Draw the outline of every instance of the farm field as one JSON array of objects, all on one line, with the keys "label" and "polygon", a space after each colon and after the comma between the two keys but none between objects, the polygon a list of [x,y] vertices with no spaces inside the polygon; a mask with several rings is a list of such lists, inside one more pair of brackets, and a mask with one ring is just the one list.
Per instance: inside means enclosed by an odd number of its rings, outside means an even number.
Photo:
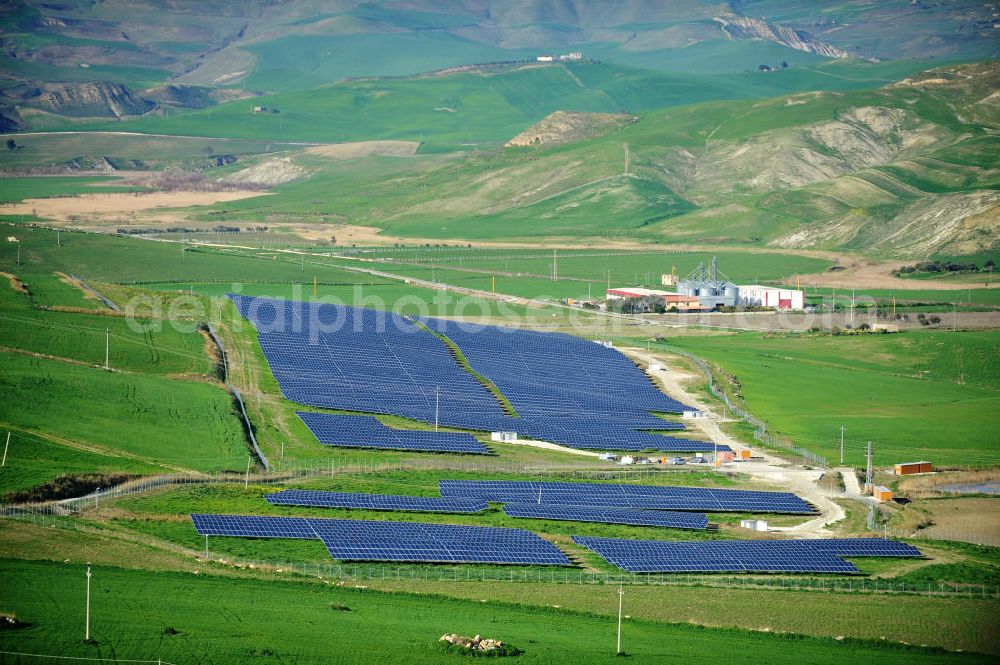
[{"label": "farm field", "polygon": [[[299,150],[302,146],[266,141],[250,141],[215,138],[129,134],[115,131],[103,132],[85,132],[67,131],[47,134],[20,133],[16,138],[18,150],[0,153],[0,171],[15,171],[19,169],[58,166],[69,162],[98,155],[125,170],[158,170],[170,165],[201,167],[214,161],[218,156],[233,156],[241,159],[259,154],[280,153],[290,150]],[[84,177],[67,177],[51,178],[4,178],[4,202],[46,196],[43,184],[60,196],[103,190],[95,187],[74,191],[57,188],[59,181],[84,181]],[[97,182],[110,180],[101,177]]]},{"label": "farm field", "polygon": [[[10,177],[0,178],[0,204],[18,202],[25,199],[73,196],[77,194],[138,191],[139,187],[123,184],[119,177],[79,176],[49,177],[34,176],[32,177]],[[4,164],[0,160],[0,168]]]},{"label": "farm field", "polygon": [[998,408],[998,335],[993,332],[935,332],[913,331],[895,335],[844,336],[744,334],[712,337],[686,336],[668,340],[673,345],[706,359],[740,382],[726,387],[737,390],[750,411],[767,422],[773,430],[832,461],[839,460],[839,427],[845,426],[845,462],[855,465],[863,464],[866,441],[873,440],[876,464],[886,465],[911,459],[929,459],[940,465],[990,466],[1000,461],[990,433],[996,428]]},{"label": "farm field", "polygon": [[[979,611],[989,611],[990,600],[966,604],[962,600],[934,603],[920,597],[853,597],[801,591],[783,591],[644,586],[627,588],[625,599],[630,616],[681,624],[694,624],[720,628],[736,626],[756,631],[840,638],[846,636],[893,641],[929,640],[922,643],[994,653],[999,646],[991,633],[992,625],[976,625]],[[617,597],[617,587],[555,584],[462,583],[372,580],[366,583],[374,588],[424,594],[431,597],[441,596],[536,605],[556,604],[565,609],[614,616]]]},{"label": "farm field", "polygon": [[6,425],[27,431],[42,432],[88,445],[96,445],[106,451],[114,450],[123,456],[176,469],[203,470],[242,469],[246,464],[247,454],[242,431],[229,395],[219,386],[196,381],[183,381],[126,372],[107,372],[98,368],[12,353],[0,353],[4,369],[0,390],[5,408],[3,416]]},{"label": "farm field", "polygon": [[[514,249],[505,250],[433,250],[409,252],[386,250],[373,251],[370,256],[385,263],[385,271],[489,291],[491,275],[497,275],[497,292],[528,296],[520,287],[532,283],[558,290],[573,289],[572,297],[585,296],[590,283],[594,297],[602,299],[606,286],[644,286],[650,288],[662,288],[660,275],[671,273],[674,268],[682,278],[701,264],[708,266],[713,258],[718,258],[720,270],[739,283],[770,282],[786,280],[794,275],[824,271],[831,261],[798,255],[726,251],[708,252],[674,251],[623,251]],[[558,281],[552,282],[553,257],[556,262]]]},{"label": "farm field", "polygon": [[[891,81],[922,68],[923,63],[911,61],[876,65],[851,62],[826,63],[815,70],[788,70],[764,78],[752,73],[701,75],[653,72],[624,66],[584,63],[531,66],[495,74],[465,73],[409,79],[366,79],[336,83],[311,90],[263,96],[256,103],[280,113],[263,113],[247,119],[247,101],[238,101],[164,118],[145,118],[129,121],[124,128],[135,132],[285,141],[351,141],[377,138],[427,141],[432,146],[452,150],[502,142],[549,113],[568,106],[584,111],[638,111],[719,99],[758,98],[804,90],[865,88]],[[122,130],[121,122],[75,125],[75,129]]]},{"label": "farm field", "polygon": [[[333,650],[344,663],[404,663],[441,662],[442,655],[436,642],[442,633],[456,632],[498,637],[524,650],[520,662],[614,662],[614,627],[603,617],[560,609],[384,593],[371,590],[332,587],[315,583],[273,582],[138,571],[99,567],[94,571],[92,625],[95,644],[83,644],[72,632],[79,629],[79,607],[83,605],[82,566],[7,561],[0,563],[3,577],[12,581],[0,592],[3,604],[31,626],[19,631],[4,631],[0,645],[30,652],[126,657],[175,661],[195,656],[235,663],[254,662],[265,656],[298,661],[323,659]],[[845,655],[864,660],[906,663],[939,662],[989,662],[987,657],[864,642],[793,638],[732,630],[711,630],[631,618],[625,627],[627,653],[637,662],[662,662],[663,657],[697,657],[704,662],[727,662],[728,655],[713,644],[740,649],[751,662],[839,662]],[[374,620],[391,639],[358,640],[357,636],[370,628]],[[66,590],[56,598],[41,590],[53,585]],[[289,620],[274,622],[276,614]]]},{"label": "farm field", "polygon": [[37,488],[61,476],[89,476],[120,477],[124,475],[156,474],[168,471],[170,467],[124,456],[114,449],[72,442],[61,437],[46,438],[40,433],[17,429],[12,432],[7,461],[0,473],[0,497],[6,502],[11,502],[10,493]]}]

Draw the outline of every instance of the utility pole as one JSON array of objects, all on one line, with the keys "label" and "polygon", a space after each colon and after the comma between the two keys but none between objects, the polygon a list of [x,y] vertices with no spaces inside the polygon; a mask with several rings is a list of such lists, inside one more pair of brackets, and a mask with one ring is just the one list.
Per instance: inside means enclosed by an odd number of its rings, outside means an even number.
[{"label": "utility pole", "polygon": [[622,619],[623,599],[624,593],[623,586],[619,586],[619,601],[618,616],[617,639],[616,655],[621,655],[622,652],[621,647],[621,631]]},{"label": "utility pole", "polygon": [[100,492],[101,488],[98,486],[95,491],[94,497],[95,499],[95,510],[100,508],[99,507],[99,500]]},{"label": "utility pole", "polygon": [[90,641],[90,595],[91,569],[88,565],[86,573],[86,602],[85,625],[85,641]]},{"label": "utility pole", "polygon": [[557,250],[553,250],[552,278],[552,281],[558,281],[558,277],[557,254]]},{"label": "utility pole", "polygon": [[9,444],[12,432],[8,431],[2,461],[2,463],[0,463],[0,467],[4,467],[5,465],[7,455],[9,447]]},{"label": "utility pole", "polygon": [[435,389],[435,432],[439,431],[438,430],[439,424],[439,402],[440,388],[438,385]]},{"label": "utility pole", "polygon": [[209,557],[209,536],[207,533],[205,536],[205,559],[207,560]]},{"label": "utility pole", "polygon": [[841,467],[844,463],[844,435],[845,429],[842,424],[840,427],[840,461]]},{"label": "utility pole", "polygon": [[872,491],[873,474],[872,451],[872,441],[867,441],[866,462],[866,481],[863,494],[870,494]]},{"label": "utility pole", "polygon": [[285,441],[283,440],[282,439],[281,446],[281,452],[280,457],[283,461],[284,457]]},{"label": "utility pole", "polygon": [[855,289],[852,289],[851,313],[851,321],[852,325],[854,323],[855,303]]},{"label": "utility pole", "polygon": [[109,360],[109,355],[110,333],[110,329],[106,327],[106,348],[104,368],[106,371],[110,371]]},{"label": "utility pole", "polygon": [[957,331],[957,303],[953,303],[953,332]]},{"label": "utility pole", "polygon": [[629,176],[629,150],[627,142],[624,146],[624,176],[627,177]]},{"label": "utility pole", "polygon": [[245,478],[245,489],[248,489],[249,479],[249,475],[251,463],[251,459],[248,455],[248,459]]}]

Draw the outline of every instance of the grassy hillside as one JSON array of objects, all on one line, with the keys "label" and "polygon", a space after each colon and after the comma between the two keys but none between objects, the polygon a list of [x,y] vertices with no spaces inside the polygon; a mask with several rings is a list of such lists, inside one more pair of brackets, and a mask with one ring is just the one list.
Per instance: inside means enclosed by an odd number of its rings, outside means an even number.
[{"label": "grassy hillside", "polygon": [[[554,110],[630,112],[723,99],[760,98],[797,91],[820,89],[841,90],[879,85],[922,68],[913,61],[878,65],[849,62],[828,63],[817,69],[794,69],[763,74],[757,72],[719,75],[671,74],[620,66],[591,63],[535,65],[492,73],[476,72],[403,79],[368,79],[327,85],[305,92],[293,92],[238,101],[167,118],[145,118],[128,122],[125,126],[130,131],[230,138],[317,141],[343,141],[381,139],[415,140],[456,150],[466,144],[501,143]],[[262,105],[280,112],[252,114],[251,106]],[[111,125],[83,125],[89,129],[122,129],[122,122]]]},{"label": "grassy hillside", "polygon": [[866,441],[874,441],[875,462],[883,466],[913,459],[927,459],[938,465],[988,466],[1000,463],[1000,456],[989,433],[998,427],[1000,336],[994,332],[920,332],[895,335],[837,337],[808,335],[780,336],[749,334],[717,337],[677,337],[669,343],[709,360],[739,382],[731,384],[753,414],[765,420],[774,431],[834,462],[839,461],[839,427],[845,426],[845,463],[863,465]]},{"label": "grassy hillside", "polygon": [[218,386],[192,381],[180,381],[143,374],[122,372],[110,373],[98,368],[12,353],[1,353],[5,370],[0,383],[0,392],[6,406],[3,417],[8,426],[55,436],[106,450],[117,450],[124,457],[133,457],[148,463],[161,463],[178,468],[204,470],[242,469],[248,456],[243,433],[235,414],[231,397]]},{"label": "grassy hillside", "polygon": [[[996,241],[990,215],[1000,201],[1000,175],[992,133],[1000,120],[983,100],[1000,74],[995,65],[933,70],[876,90],[799,94],[756,101],[718,101],[643,113],[637,122],[595,138],[551,147],[544,145],[476,153],[448,160],[373,158],[334,163],[302,158],[301,163],[313,172],[309,178],[277,187],[276,195],[217,205],[205,219],[317,221],[334,214],[338,221],[379,227],[392,235],[440,239],[498,239],[550,237],[619,236],[663,242],[769,244],[787,247],[847,247],[869,252],[919,256],[931,253],[972,254]],[[582,65],[573,71],[588,87],[632,94],[602,68]],[[521,84],[547,69],[521,71]],[[492,77],[510,83],[512,74]]]},{"label": "grassy hillside", "polygon": [[[443,633],[455,632],[500,638],[524,650],[519,663],[615,662],[613,628],[606,617],[562,610],[331,587],[316,583],[191,576],[185,573],[156,573],[97,567],[93,576],[92,634],[95,644],[84,644],[74,633],[80,630],[76,609],[83,605],[82,566],[6,561],[1,572],[12,583],[4,586],[2,601],[30,628],[3,632],[0,644],[6,650],[96,657],[112,652],[117,657],[175,660],[193,657],[237,663],[258,662],[262,657],[308,663],[326,662],[332,650],[343,663],[435,663],[461,657],[443,654],[436,642]],[[841,662],[844,656],[889,663],[988,662],[982,657],[865,642],[804,639],[729,630],[710,630],[630,618],[623,627],[624,645],[632,661],[653,663],[672,657],[696,657],[705,662],[723,662],[729,649],[739,649],[751,663]],[[57,597],[40,591],[53,585],[68,590]],[[393,639],[371,639],[374,628]],[[261,597],[267,597],[267,609],[258,606]],[[290,620],[274,622],[275,614]]]},{"label": "grassy hillside", "polygon": [[[195,170],[213,168],[221,156],[234,157],[238,160],[257,154],[286,151],[300,147],[266,141],[254,141],[137,135],[109,132],[80,132],[68,131],[55,134],[39,134],[23,133],[15,137],[17,149],[0,151],[0,171],[15,171],[48,167],[88,168],[90,164],[102,164],[104,159],[114,168],[125,170],[158,170],[171,166]],[[19,179],[7,178],[4,182],[4,201],[44,195],[44,193],[13,187]],[[58,180],[52,180],[52,187],[60,196],[78,193],[72,189],[55,190]],[[45,179],[34,177],[35,183]],[[103,191],[96,188],[84,191]]]}]

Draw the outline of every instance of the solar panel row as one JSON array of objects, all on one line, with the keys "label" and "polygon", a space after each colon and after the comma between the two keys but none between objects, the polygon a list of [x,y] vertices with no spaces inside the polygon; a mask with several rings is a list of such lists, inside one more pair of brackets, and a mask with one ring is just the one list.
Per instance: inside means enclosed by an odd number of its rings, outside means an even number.
[{"label": "solar panel row", "polygon": [[478,454],[486,454],[490,451],[472,435],[463,433],[389,429],[372,416],[339,415],[298,412],[299,416],[322,445],[397,450],[414,450],[430,452],[444,452]]},{"label": "solar panel row", "polygon": [[449,513],[475,513],[487,510],[489,506],[485,500],[473,498],[444,498],[320,491],[300,490],[289,489],[266,495],[265,499],[273,505],[282,505],[400,511]]},{"label": "solar panel row", "polygon": [[880,539],[840,539],[777,541],[723,541],[679,542],[632,540],[582,536],[573,536],[574,542],[590,549],[612,564],[627,571],[637,573],[660,572],[706,572],[721,571],[768,572],[856,573],[858,568],[841,557],[905,557],[922,556],[919,551],[907,544]]},{"label": "solar panel row", "polygon": [[400,522],[203,514],[191,514],[192,522],[199,533],[208,536],[232,536],[262,538],[304,538],[321,540],[333,557],[340,560],[368,561],[449,562],[547,565],[571,565],[567,557],[556,547],[535,534],[521,529]]},{"label": "solar panel row", "polygon": [[610,483],[587,483],[512,481],[439,480],[441,496],[483,498],[489,501],[511,503],[562,504],[627,508],[717,512],[742,512],[796,514],[814,514],[816,509],[793,493],[687,487],[614,484]]},{"label": "solar panel row", "polygon": [[[712,452],[712,443],[657,434],[649,430],[670,431],[683,429],[683,424],[654,417],[649,411],[677,413],[685,407],[659,392],[632,362],[615,350],[571,336],[482,326],[471,331],[463,325],[429,318],[425,323],[452,336],[475,369],[495,383],[514,405],[520,417],[507,417],[491,394],[456,363],[441,340],[401,316],[376,310],[230,295],[240,312],[254,324],[263,351],[285,398],[306,405],[360,412],[395,415],[475,431],[516,431],[521,437],[549,441],[577,448],[601,450],[685,452]],[[346,445],[329,416],[314,431],[326,445]],[[411,439],[405,447],[409,450],[441,450],[438,446]]]},{"label": "solar panel row", "polygon": [[554,520],[665,527],[683,529],[707,529],[708,519],[704,514],[664,511],[644,510],[551,504],[523,503],[509,503],[504,505],[504,512],[510,517],[548,519]]}]

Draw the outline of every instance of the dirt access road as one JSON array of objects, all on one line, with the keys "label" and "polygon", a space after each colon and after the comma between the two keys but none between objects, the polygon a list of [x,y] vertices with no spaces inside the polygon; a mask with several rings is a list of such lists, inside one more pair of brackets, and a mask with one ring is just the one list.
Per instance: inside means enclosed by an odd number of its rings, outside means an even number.
[{"label": "dirt access road", "polygon": [[[862,499],[855,478],[852,486],[845,477],[846,493],[838,493],[823,489],[817,483],[824,471],[796,466],[785,460],[757,449],[753,449],[754,461],[732,463],[725,470],[748,475],[753,479],[786,489],[802,497],[817,507],[820,515],[803,523],[789,527],[769,527],[773,531],[779,531],[799,537],[812,538],[829,537],[834,535],[827,527],[846,518],[845,510],[834,499]],[[708,419],[687,421],[688,426],[693,430],[698,430],[711,439],[739,451],[751,448],[725,433],[718,424],[727,421],[715,408],[688,390],[690,384],[704,382],[703,376],[689,372],[680,365],[677,356],[659,352],[655,353],[632,347],[618,348],[622,353],[641,364],[647,373],[667,394],[683,403],[710,414]],[[831,469],[826,472],[831,472],[854,476],[853,470]],[[651,363],[659,364],[664,368],[654,372],[647,370]]]}]

